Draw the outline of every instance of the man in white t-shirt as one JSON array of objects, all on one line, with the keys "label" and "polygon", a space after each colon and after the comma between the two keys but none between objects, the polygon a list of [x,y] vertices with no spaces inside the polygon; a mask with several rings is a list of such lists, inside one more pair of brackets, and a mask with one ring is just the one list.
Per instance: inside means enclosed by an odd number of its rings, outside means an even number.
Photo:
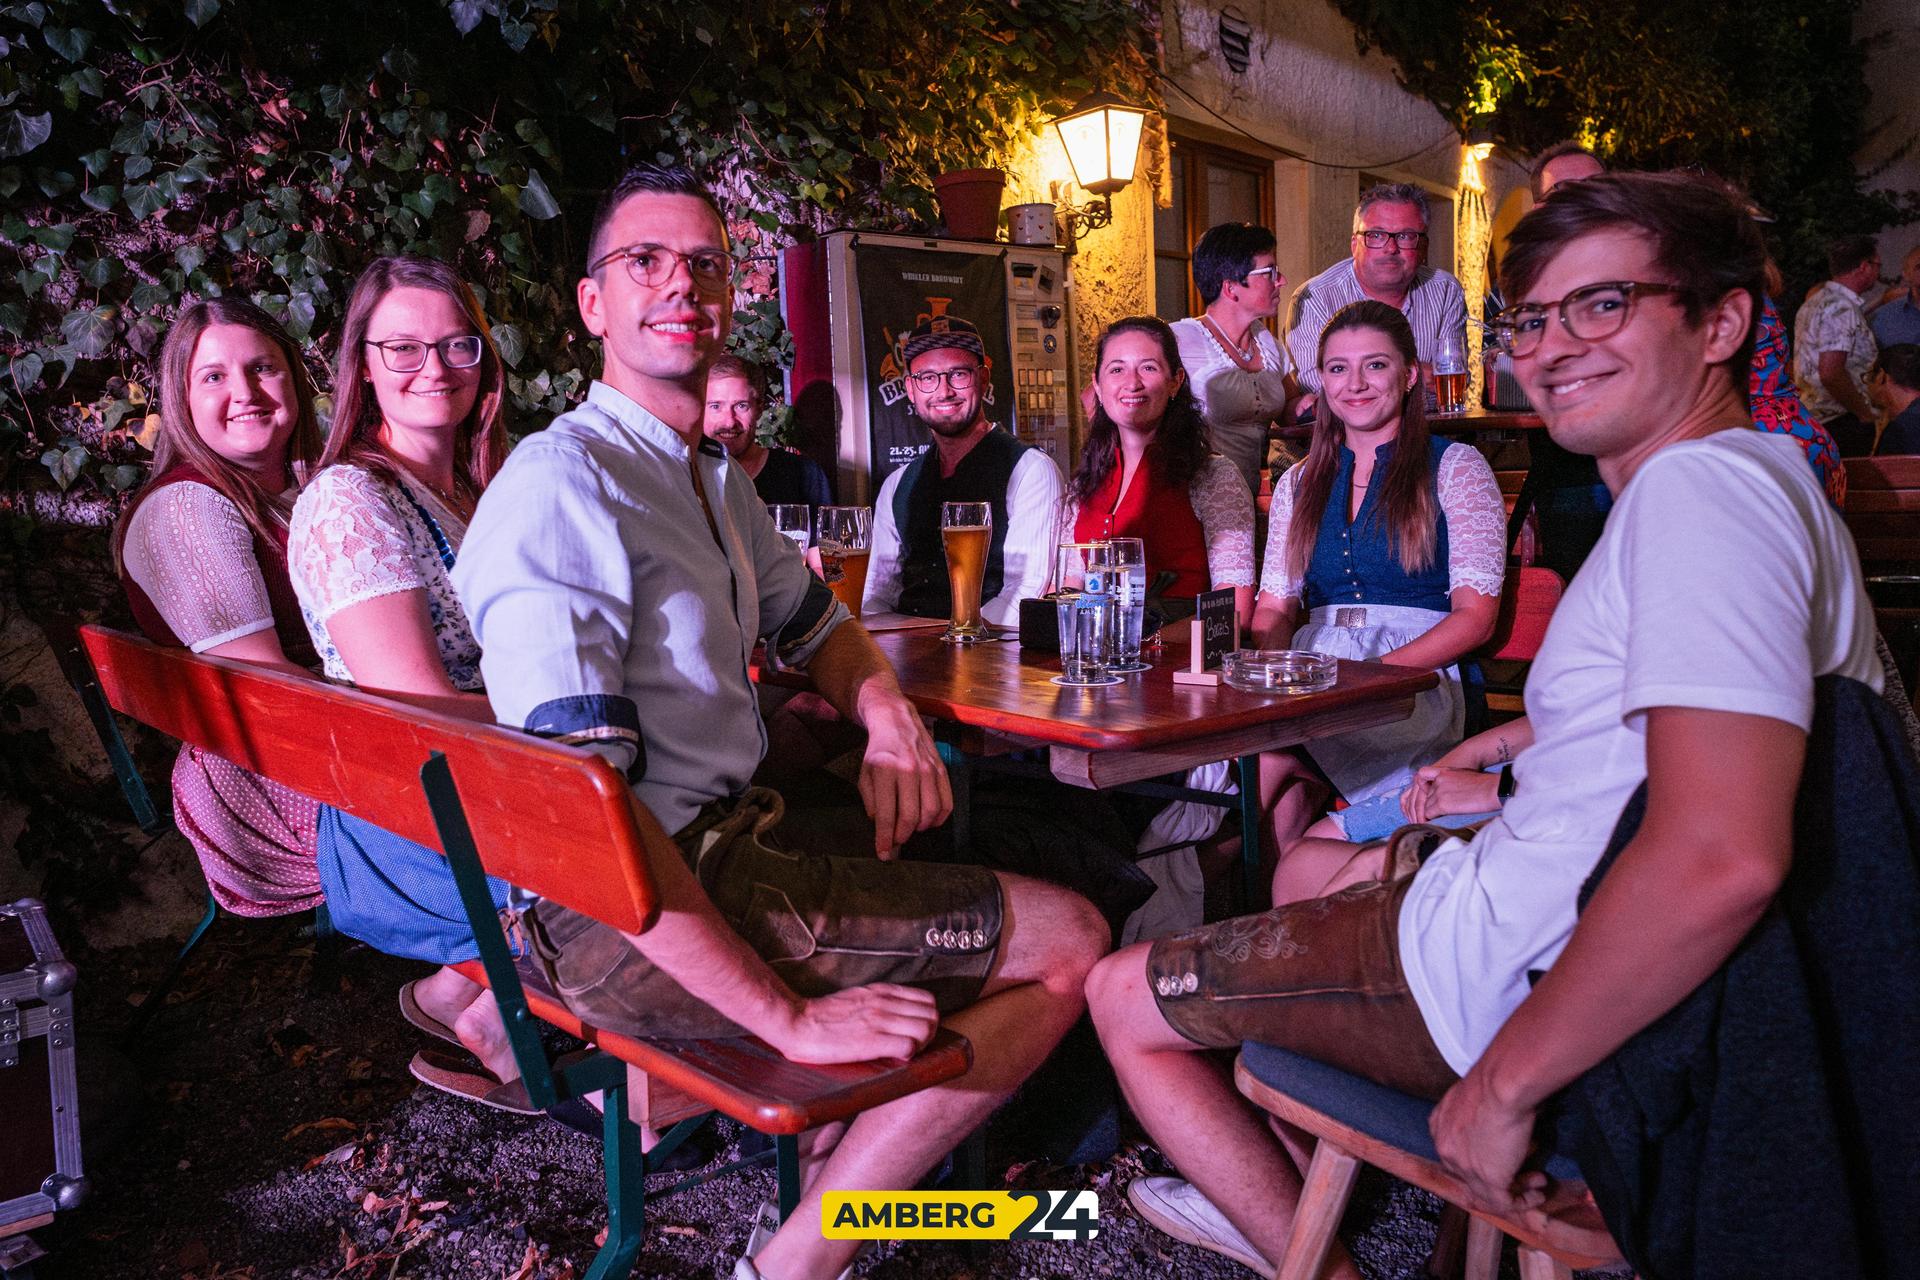
[{"label": "man in white t-shirt", "polygon": [[[1371,883],[1117,953],[1088,982],[1093,1014],[1134,1111],[1190,1182],[1144,1178],[1128,1191],[1135,1206],[1169,1233],[1266,1269],[1283,1254],[1300,1185],[1300,1171],[1234,1090],[1222,1061],[1190,1051],[1261,1039],[1440,1102],[1431,1121],[1440,1156],[1485,1208],[1514,1214],[1539,1202],[1541,1175],[1521,1172],[1539,1105],[1681,1000],[1726,959],[1771,901],[1792,860],[1791,820],[1818,676],[1834,672],[1880,688],[1871,617],[1851,540],[1792,440],[1747,429],[1746,375],[1765,250],[1748,216],[1719,190],[1679,175],[1615,174],[1571,184],[1520,222],[1507,248],[1502,336],[1556,443],[1593,456],[1616,502],[1603,536],[1562,600],[1530,678],[1515,797],[1472,841],[1447,840],[1407,880]],[[1646,780],[1647,816],[1582,915],[1575,903],[1628,798]],[[1341,1255],[1334,1274],[1358,1275]]]}]

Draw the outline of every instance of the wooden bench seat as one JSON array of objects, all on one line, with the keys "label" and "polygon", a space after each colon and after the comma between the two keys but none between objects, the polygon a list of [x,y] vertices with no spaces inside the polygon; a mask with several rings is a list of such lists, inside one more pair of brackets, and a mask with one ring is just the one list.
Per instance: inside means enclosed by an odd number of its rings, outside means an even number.
[{"label": "wooden bench seat", "polygon": [[[462,970],[493,988],[530,1100],[542,1107],[604,1089],[609,1238],[586,1277],[599,1280],[630,1274],[643,1242],[646,1162],[639,1127],[629,1117],[627,1063],[635,1066],[702,1112],[718,1111],[775,1136],[782,1214],[789,1213],[799,1194],[796,1134],[963,1075],[972,1063],[967,1040],[945,1030],[916,1058],[821,1067],[792,1063],[754,1039],[641,1040],[581,1024],[526,965],[517,967],[488,895],[484,876],[492,874],[628,933],[645,932],[658,910],[650,862],[681,853],[607,760],[588,752],[315,680],[151,644],[133,636],[89,625],[80,635],[107,702],[114,710],[448,857],[482,955]],[[534,1016],[587,1040],[598,1050],[565,1065],[548,1061]],[[696,1120],[686,1120],[661,1145],[669,1149]]]}]

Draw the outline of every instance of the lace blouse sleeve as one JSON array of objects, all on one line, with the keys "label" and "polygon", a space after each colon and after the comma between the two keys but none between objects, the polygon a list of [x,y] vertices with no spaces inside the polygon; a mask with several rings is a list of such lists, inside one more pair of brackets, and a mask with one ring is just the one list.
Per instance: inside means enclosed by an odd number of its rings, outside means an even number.
[{"label": "lace blouse sleeve", "polygon": [[1437,480],[1439,502],[1447,522],[1450,592],[1465,586],[1485,596],[1497,596],[1501,593],[1506,558],[1505,543],[1506,530],[1505,511],[1497,479],[1483,455],[1469,444],[1455,443],[1443,453]]},{"label": "lace blouse sleeve", "polygon": [[391,500],[390,487],[359,468],[345,465],[328,468],[309,484],[296,503],[290,532],[289,567],[295,590],[307,612],[321,623],[345,608],[379,596],[426,587],[414,558],[404,517]]},{"label": "lace blouse sleeve", "polygon": [[180,642],[198,653],[274,626],[271,602],[253,548],[253,534],[237,506],[209,486],[189,481],[170,484],[141,503],[128,527],[122,550],[125,567]]},{"label": "lace blouse sleeve", "polygon": [[1268,513],[1268,531],[1259,587],[1261,591],[1277,600],[1298,599],[1302,593],[1303,584],[1301,580],[1289,578],[1286,572],[1286,543],[1293,513],[1294,493],[1303,463],[1295,463],[1274,483]]},{"label": "lace blouse sleeve", "polygon": [[1192,481],[1189,492],[1194,511],[1201,524],[1207,547],[1208,567],[1212,588],[1254,585],[1253,546],[1254,510],[1252,494],[1237,468],[1225,458],[1213,454]]}]

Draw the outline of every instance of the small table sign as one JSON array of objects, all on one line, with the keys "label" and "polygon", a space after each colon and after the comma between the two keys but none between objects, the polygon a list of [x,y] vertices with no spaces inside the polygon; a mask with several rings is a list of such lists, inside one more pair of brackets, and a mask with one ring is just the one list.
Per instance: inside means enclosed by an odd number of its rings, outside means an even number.
[{"label": "small table sign", "polygon": [[1196,612],[1191,622],[1190,668],[1171,672],[1176,685],[1217,686],[1221,681],[1219,669],[1226,653],[1237,648],[1234,590],[1230,587],[1201,593],[1196,598]]}]

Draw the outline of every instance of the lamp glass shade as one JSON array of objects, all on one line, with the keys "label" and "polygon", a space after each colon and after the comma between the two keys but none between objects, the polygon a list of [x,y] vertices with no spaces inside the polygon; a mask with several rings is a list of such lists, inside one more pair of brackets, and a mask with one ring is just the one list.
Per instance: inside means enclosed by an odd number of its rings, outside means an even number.
[{"label": "lamp glass shade", "polygon": [[1054,122],[1079,185],[1097,195],[1111,194],[1127,186],[1135,176],[1141,136],[1146,113],[1104,93],[1085,98],[1075,111]]}]

